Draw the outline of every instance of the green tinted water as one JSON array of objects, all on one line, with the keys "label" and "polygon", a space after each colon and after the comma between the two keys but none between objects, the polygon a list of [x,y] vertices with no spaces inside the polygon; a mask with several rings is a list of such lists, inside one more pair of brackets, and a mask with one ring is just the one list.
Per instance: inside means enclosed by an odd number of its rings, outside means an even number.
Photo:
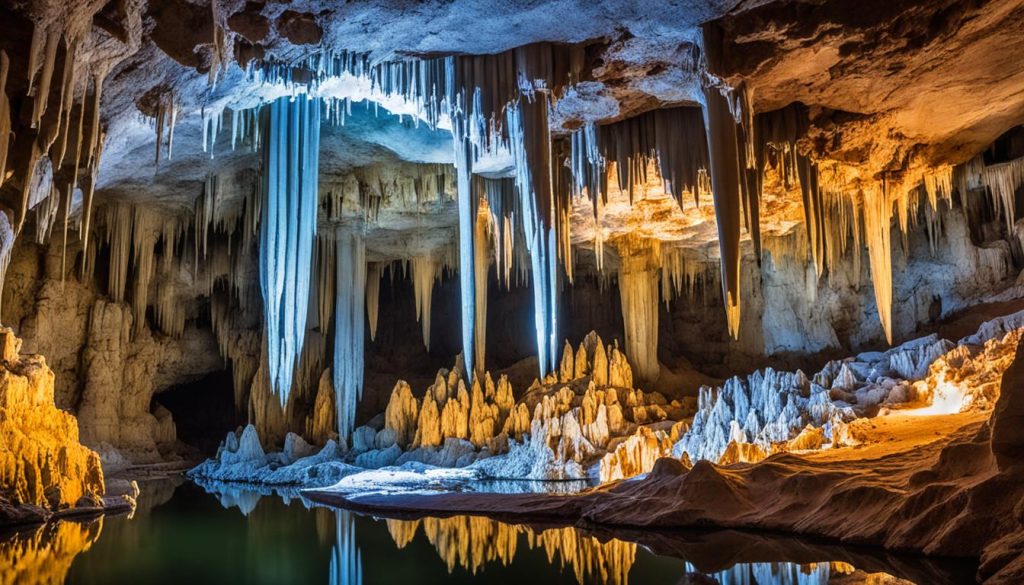
[{"label": "green tinted water", "polygon": [[[376,519],[312,505],[304,500],[222,487],[210,493],[192,483],[178,481],[145,483],[135,516],[107,517],[89,524],[58,525],[0,538],[0,584],[58,582],[89,584],[134,583],[228,583],[449,584],[616,583],[651,584],[704,583],[775,585],[841,583],[845,585],[871,582],[869,574],[890,571],[914,583],[972,583],[974,566],[892,557],[883,553],[807,545],[797,541],[730,533],[694,535],[639,532],[594,535],[571,528],[525,527],[469,517],[407,521]],[[698,569],[717,581],[700,580]]]}]

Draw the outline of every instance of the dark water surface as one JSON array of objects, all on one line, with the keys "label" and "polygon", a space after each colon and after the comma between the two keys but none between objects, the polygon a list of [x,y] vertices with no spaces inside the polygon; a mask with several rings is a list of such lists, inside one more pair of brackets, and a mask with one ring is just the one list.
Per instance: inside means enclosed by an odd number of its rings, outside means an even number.
[{"label": "dark water surface", "polygon": [[757,536],[745,533],[586,532],[570,527],[526,527],[466,516],[443,519],[383,520],[313,505],[292,493],[261,494],[236,487],[202,488],[192,483],[178,480],[142,483],[143,494],[133,517],[108,517],[88,523],[64,522],[0,538],[0,583],[174,583],[192,585],[209,583],[454,584],[526,584],[559,583],[658,584],[711,583],[753,585],[892,583],[952,584],[973,582],[975,565],[893,556],[877,550],[810,544],[790,538]]}]

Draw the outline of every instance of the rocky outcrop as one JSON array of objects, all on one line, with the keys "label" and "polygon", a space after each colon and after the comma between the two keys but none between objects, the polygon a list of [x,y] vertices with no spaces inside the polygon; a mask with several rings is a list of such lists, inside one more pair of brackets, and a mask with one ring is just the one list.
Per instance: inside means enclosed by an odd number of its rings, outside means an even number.
[{"label": "rocky outcrop", "polygon": [[21,342],[10,329],[4,328],[0,330],[0,522],[10,511],[9,506],[35,506],[54,511],[79,506],[97,507],[104,492],[103,474],[98,454],[80,444],[77,422],[72,415],[56,408],[54,400],[54,375],[41,355],[20,355]]},{"label": "rocky outcrop", "polygon": [[153,396],[157,389],[169,386],[175,380],[184,381],[222,367],[210,337],[186,330],[181,340],[155,337],[145,326],[135,331],[131,309],[126,305],[98,299],[93,306],[89,320],[88,336],[82,355],[83,386],[78,415],[83,441],[104,453],[114,450],[129,461],[139,463],[159,461],[173,446],[176,438],[171,413],[161,407],[151,409]]}]

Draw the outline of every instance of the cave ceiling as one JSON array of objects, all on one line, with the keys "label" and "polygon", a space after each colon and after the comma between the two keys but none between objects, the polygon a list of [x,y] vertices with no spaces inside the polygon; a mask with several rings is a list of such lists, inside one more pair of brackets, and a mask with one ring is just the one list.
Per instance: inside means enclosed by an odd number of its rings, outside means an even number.
[{"label": "cave ceiling", "polygon": [[[210,174],[232,175],[257,169],[261,156],[243,144],[232,146],[231,113],[253,108],[295,89],[262,81],[249,66],[258,62],[299,64],[325,50],[364,54],[373,62],[442,55],[496,53],[537,41],[586,44],[586,75],[552,107],[551,133],[562,137],[588,123],[607,124],[662,107],[699,105],[702,81],[694,60],[703,35],[714,73],[731,86],[745,88],[755,111],[771,111],[798,101],[808,107],[811,122],[799,144],[817,162],[840,161],[862,178],[903,171],[918,165],[957,164],[977,154],[1001,134],[1024,121],[1024,34],[1024,0],[868,1],[702,1],[638,3],[626,0],[530,2],[358,2],[170,1],[13,2],[3,1],[3,16],[24,23],[21,34],[0,40],[11,61],[8,94],[24,96],[32,25],[41,23],[84,39],[76,57],[82,77],[74,85],[78,97],[87,91],[89,78],[103,77],[101,117],[106,142],[96,182],[96,200],[117,199],[188,210]],[[453,162],[450,133],[417,120],[414,106],[375,95],[364,80],[319,85],[321,95],[353,99],[344,124],[325,125],[320,172],[323,183],[368,166]],[[711,199],[679,208],[660,185],[648,185],[639,204],[612,187],[604,217],[605,240],[635,233],[677,243],[710,259],[718,256]],[[368,234],[368,249],[385,257],[403,255],[400,240],[421,238],[441,248],[457,227],[453,204],[438,203],[412,217],[387,199]],[[769,180],[761,213],[762,234],[786,233],[801,221],[799,191]],[[161,102],[175,109],[173,156],[155,160],[158,136],[154,128]],[[497,155],[475,166],[485,176],[511,176],[509,157]],[[16,210],[24,177],[15,172],[2,189],[2,203]],[[580,201],[572,210],[575,224],[594,226],[589,203]],[[217,114],[223,125],[210,148],[204,148],[204,127]],[[573,231],[574,245],[592,247],[592,228]],[[8,170],[27,157],[22,141],[15,141]],[[23,103],[12,127],[16,136],[28,120]],[[215,31],[211,10],[226,27]]]}]

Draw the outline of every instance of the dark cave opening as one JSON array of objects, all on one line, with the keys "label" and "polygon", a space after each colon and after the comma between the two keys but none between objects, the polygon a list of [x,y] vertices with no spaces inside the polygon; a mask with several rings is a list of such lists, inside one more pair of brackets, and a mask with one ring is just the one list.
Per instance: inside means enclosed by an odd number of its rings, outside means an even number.
[{"label": "dark cave opening", "polygon": [[161,405],[171,412],[176,429],[177,441],[205,456],[214,455],[226,433],[245,423],[244,417],[237,411],[234,402],[232,376],[230,368],[209,374],[193,381],[176,385],[154,396],[153,402]]}]

